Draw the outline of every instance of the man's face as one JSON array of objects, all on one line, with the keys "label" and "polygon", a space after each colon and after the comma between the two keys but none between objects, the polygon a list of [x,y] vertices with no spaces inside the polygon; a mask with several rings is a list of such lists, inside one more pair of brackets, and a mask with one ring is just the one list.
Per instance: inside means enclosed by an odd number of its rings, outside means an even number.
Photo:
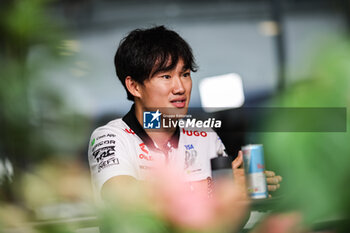
[{"label": "man's face", "polygon": [[[185,69],[184,64],[182,59],[180,59],[175,68],[169,71],[163,71],[155,74],[149,79],[145,80],[143,85],[140,85],[140,91],[141,95],[140,102],[143,111],[152,109],[157,108],[169,108],[167,111],[168,113],[173,112],[173,114],[186,114],[190,100],[192,84],[190,69]],[[172,110],[168,111],[171,107]]]}]

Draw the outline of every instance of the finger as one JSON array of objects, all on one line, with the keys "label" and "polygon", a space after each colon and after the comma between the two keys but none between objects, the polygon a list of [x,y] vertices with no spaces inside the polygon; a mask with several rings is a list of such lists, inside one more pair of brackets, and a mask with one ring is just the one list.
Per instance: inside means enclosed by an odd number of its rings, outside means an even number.
[{"label": "finger", "polygon": [[279,183],[279,179],[275,177],[270,177],[272,178],[267,178],[266,180],[268,184],[275,185]]},{"label": "finger", "polygon": [[276,176],[276,177],[280,183],[282,181],[282,177],[280,176]]},{"label": "finger", "polygon": [[275,172],[266,170],[265,173],[266,177],[271,177],[275,176]]},{"label": "finger", "polygon": [[232,164],[232,168],[235,169],[239,167],[243,164],[243,153],[244,152],[240,151],[239,150],[238,155],[233,161]]},{"label": "finger", "polygon": [[276,185],[268,185],[268,191],[275,191],[279,189],[280,187],[280,185],[278,184]]}]

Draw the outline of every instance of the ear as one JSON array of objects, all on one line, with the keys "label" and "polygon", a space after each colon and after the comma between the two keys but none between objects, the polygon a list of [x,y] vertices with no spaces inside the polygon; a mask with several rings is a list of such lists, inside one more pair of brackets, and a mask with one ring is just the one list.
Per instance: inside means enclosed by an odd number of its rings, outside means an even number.
[{"label": "ear", "polygon": [[135,97],[137,97],[141,98],[140,85],[142,84],[140,84],[134,80],[133,80],[131,76],[127,76],[125,80],[125,83],[126,87],[131,94]]}]

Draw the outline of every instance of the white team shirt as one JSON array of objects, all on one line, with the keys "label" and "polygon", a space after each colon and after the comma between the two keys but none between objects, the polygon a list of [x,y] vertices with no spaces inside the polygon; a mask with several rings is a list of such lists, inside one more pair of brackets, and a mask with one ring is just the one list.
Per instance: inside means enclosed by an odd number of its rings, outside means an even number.
[{"label": "white team shirt", "polygon": [[138,180],[143,180],[145,179],[155,160],[162,161],[166,164],[176,166],[182,173],[187,181],[197,181],[204,180],[211,176],[211,172],[210,159],[216,157],[219,153],[222,154],[225,148],[217,134],[213,131],[206,132],[192,129],[178,128],[176,133],[168,143],[168,153],[165,153],[159,149],[148,136],[136,120],[132,109],[124,118],[114,120],[103,126],[96,129],[92,134],[89,145],[88,156],[94,190],[99,194],[104,183],[113,177],[124,175],[133,177]]}]

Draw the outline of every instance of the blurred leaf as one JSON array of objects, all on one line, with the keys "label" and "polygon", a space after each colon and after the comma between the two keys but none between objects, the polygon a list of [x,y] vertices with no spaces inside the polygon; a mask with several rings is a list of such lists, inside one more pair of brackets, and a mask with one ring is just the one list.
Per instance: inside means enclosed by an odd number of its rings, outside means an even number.
[{"label": "blurred leaf", "polygon": [[[261,137],[265,147],[267,158],[267,163],[281,174],[284,178],[281,188],[285,199],[284,208],[289,210],[294,209],[300,210],[308,224],[337,216],[350,218],[349,204],[350,189],[348,183],[350,172],[348,168],[350,151],[350,133],[346,132],[328,132],[314,133],[310,132],[300,133],[264,133]],[[287,107],[350,107],[350,47],[348,42],[338,41],[336,43],[324,48],[316,57],[313,68],[313,75],[307,80],[295,84],[273,102],[278,106]],[[337,119],[346,121],[348,127],[350,122],[348,113],[346,119]],[[332,124],[328,119],[324,119],[324,124]],[[273,118],[268,124],[274,124]]]}]

